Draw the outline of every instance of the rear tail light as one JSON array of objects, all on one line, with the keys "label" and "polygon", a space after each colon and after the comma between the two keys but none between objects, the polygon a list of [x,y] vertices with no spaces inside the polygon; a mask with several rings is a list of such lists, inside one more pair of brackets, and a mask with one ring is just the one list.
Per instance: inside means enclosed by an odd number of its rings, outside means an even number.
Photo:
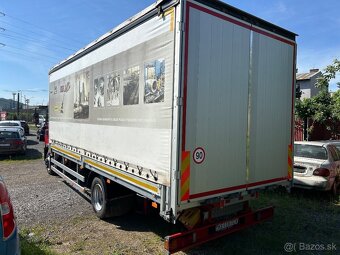
[{"label": "rear tail light", "polygon": [[22,145],[25,143],[23,141],[19,140],[15,140],[14,143],[16,145]]},{"label": "rear tail light", "polygon": [[16,224],[15,223],[15,219],[14,214],[13,207],[11,203],[9,195],[5,186],[3,182],[0,181],[0,207],[2,219],[3,233],[3,238],[6,239],[11,236],[15,229]]},{"label": "rear tail light", "polygon": [[324,168],[318,168],[313,171],[313,175],[318,176],[328,177],[330,175],[330,171],[328,169]]}]

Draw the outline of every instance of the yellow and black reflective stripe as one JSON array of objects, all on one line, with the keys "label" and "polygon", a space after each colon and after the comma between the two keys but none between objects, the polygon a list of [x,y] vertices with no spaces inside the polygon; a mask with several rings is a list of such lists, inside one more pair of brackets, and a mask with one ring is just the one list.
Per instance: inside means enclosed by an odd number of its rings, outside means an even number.
[{"label": "yellow and black reflective stripe", "polygon": [[112,174],[124,180],[135,184],[148,190],[158,194],[160,192],[159,191],[158,187],[144,182],[136,179],[136,178],[130,176],[113,169],[113,168],[100,164],[89,159],[85,159],[85,163],[86,163],[105,172]]},{"label": "yellow and black reflective stripe", "polygon": [[81,159],[81,156],[77,154],[61,148],[57,146],[54,145],[50,147],[52,148],[52,149],[60,152],[73,158],[79,160]]}]

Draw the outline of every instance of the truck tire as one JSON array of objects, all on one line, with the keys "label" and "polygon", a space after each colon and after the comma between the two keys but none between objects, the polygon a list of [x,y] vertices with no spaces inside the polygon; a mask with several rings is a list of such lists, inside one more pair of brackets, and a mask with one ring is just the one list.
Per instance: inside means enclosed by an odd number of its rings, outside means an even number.
[{"label": "truck tire", "polygon": [[51,168],[50,160],[50,156],[46,157],[45,161],[44,159],[46,168],[48,174],[52,176],[57,176],[57,175]]},{"label": "truck tire", "polygon": [[98,218],[103,219],[110,217],[108,208],[107,193],[107,188],[105,183],[103,179],[101,178],[95,177],[92,182],[91,189],[91,202],[93,209],[96,214]]},{"label": "truck tire", "polygon": [[56,174],[49,166],[46,166],[46,170],[49,175],[53,176],[57,176],[57,172]]},{"label": "truck tire", "polygon": [[52,176],[56,176],[56,173],[49,168],[48,166],[46,169],[48,174]]},{"label": "truck tire", "polygon": [[337,198],[339,191],[338,186],[339,184],[337,180],[335,180],[333,184],[331,192],[334,197]]},{"label": "truck tire", "polygon": [[121,216],[128,213],[134,208],[135,202],[135,193],[124,187],[117,184],[112,184],[108,187],[103,178],[95,177],[92,182],[91,189],[91,201],[93,209],[96,214],[98,218],[103,219]]}]

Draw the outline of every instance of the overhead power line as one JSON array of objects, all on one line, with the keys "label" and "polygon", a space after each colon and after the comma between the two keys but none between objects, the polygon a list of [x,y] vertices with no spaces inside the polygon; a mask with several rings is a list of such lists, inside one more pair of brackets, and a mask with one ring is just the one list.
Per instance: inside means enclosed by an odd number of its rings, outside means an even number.
[{"label": "overhead power line", "polygon": [[36,56],[29,54],[18,52],[11,51],[6,49],[0,49],[0,56],[2,52],[7,54],[7,53],[9,54],[21,56],[32,58],[46,62],[49,62],[51,64],[55,64],[55,61],[49,60],[42,56],[40,57],[41,56]]},{"label": "overhead power line", "polygon": [[[24,34],[31,37],[34,36],[36,36],[40,38],[43,37],[47,37],[47,35],[40,32],[40,33],[37,32],[30,29],[24,29],[21,27],[5,21],[1,19],[1,15],[0,17],[0,24],[4,27],[5,27],[4,24],[8,26],[16,29],[20,31],[23,31]],[[78,44],[77,47],[73,47],[71,46],[75,46],[70,44],[70,40],[61,39],[57,38],[55,38],[55,36],[52,38],[48,38],[63,45],[66,45],[63,47],[78,48]],[[50,36],[53,34],[48,32]]]},{"label": "overhead power line", "polygon": [[[29,37],[23,36],[25,35],[20,35],[20,33],[15,33],[19,35],[13,35],[2,32],[1,31],[3,31],[1,27],[0,26],[0,37],[4,37],[9,38],[15,41],[18,41],[25,42],[29,41],[38,45],[42,47],[47,49],[58,48],[61,50],[66,50],[71,52],[75,52],[75,50],[65,47],[61,46],[51,43],[49,43],[39,40]],[[10,30],[6,30],[4,31],[9,31],[12,33],[14,33],[14,32]]]},{"label": "overhead power line", "polygon": [[26,52],[32,54],[40,56],[45,56],[43,57],[51,58],[57,60],[61,60],[58,58],[53,56],[42,54],[38,52],[27,50],[29,49],[24,49],[9,45],[6,45],[6,47],[8,47],[18,50]]},{"label": "overhead power line", "polygon": [[[6,16],[23,23],[27,25],[29,25],[36,28],[37,29],[38,29],[59,37],[63,35],[61,35],[50,31],[37,25],[30,22],[14,16],[8,14],[3,12],[0,13],[3,13],[3,16]],[[84,43],[77,40],[75,40],[72,38],[67,39],[77,43],[78,44],[82,44]]]},{"label": "overhead power line", "polygon": [[0,89],[0,90],[6,92],[15,92],[19,91],[24,92],[34,92],[32,93],[41,92],[47,92],[50,90],[46,89],[37,88],[34,88],[30,89],[24,89],[16,90]]},{"label": "overhead power line", "polygon": [[[28,56],[34,56],[46,58],[50,59],[51,63],[53,58],[54,63],[55,61],[56,63],[59,59],[55,57],[48,55],[42,54],[38,52],[30,51],[26,49],[19,48],[14,46],[10,46],[3,43],[0,43],[0,44],[4,47],[0,48],[0,54],[2,50],[3,51],[8,51],[10,50],[7,50],[7,46],[9,48],[14,48],[12,49],[18,50],[24,52],[21,54]],[[9,52],[13,53],[13,51],[11,51]],[[16,52],[15,50],[14,54]]]},{"label": "overhead power line", "polygon": [[[41,39],[36,39],[25,34],[14,31],[10,29],[8,29],[2,28],[3,29],[5,30],[2,32],[7,32],[7,31],[11,33],[13,33],[21,37],[26,38],[28,37],[29,38],[32,40],[34,40],[38,42],[44,43],[46,41],[39,40]],[[71,51],[75,51],[75,49],[70,48],[58,45],[52,44],[55,45],[57,47],[65,49]],[[0,29],[1,31],[1,28]]]}]

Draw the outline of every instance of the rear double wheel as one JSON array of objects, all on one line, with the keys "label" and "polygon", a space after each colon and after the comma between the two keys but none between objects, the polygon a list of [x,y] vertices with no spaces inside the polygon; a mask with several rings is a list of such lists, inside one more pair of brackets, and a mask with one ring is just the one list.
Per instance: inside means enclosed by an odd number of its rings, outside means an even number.
[{"label": "rear double wheel", "polygon": [[92,182],[91,189],[91,202],[93,209],[96,214],[98,218],[103,219],[111,217],[115,217],[123,215],[129,212],[133,207],[135,199],[134,193],[130,192],[120,192],[126,189],[118,184],[107,184],[103,177],[95,177]]},{"label": "rear double wheel", "polygon": [[97,177],[96,176],[93,180],[91,187],[91,201],[93,208],[93,209],[98,217],[102,219],[109,217],[108,212],[108,208],[106,186],[102,179]]}]

